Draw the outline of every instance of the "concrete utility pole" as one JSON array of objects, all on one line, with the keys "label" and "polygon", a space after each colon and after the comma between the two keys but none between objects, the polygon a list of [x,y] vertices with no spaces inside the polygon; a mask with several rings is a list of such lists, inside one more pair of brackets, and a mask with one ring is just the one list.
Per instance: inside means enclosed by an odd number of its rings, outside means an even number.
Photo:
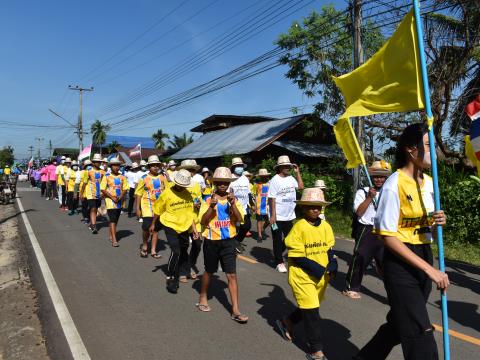
[{"label": "concrete utility pole", "polygon": [[35,140],[38,141],[38,151],[37,156],[40,161],[41,158],[41,143],[44,139],[45,138],[36,137]]},{"label": "concrete utility pole", "polygon": [[31,145],[31,146],[28,147],[28,151],[30,152],[30,160],[33,156],[34,148],[35,147]]},{"label": "concrete utility pole", "polygon": [[48,145],[49,153],[49,157],[53,156],[52,155],[52,142],[53,141],[49,140],[49,147]]},{"label": "concrete utility pole", "polygon": [[[353,27],[354,61],[354,69],[362,65],[364,61],[364,57],[361,34],[362,20],[362,0],[353,0],[351,3]],[[354,119],[353,127],[361,150],[364,153],[364,138],[365,134],[364,125],[364,121],[360,116]],[[354,194],[361,185],[361,170],[358,166],[354,171],[354,181],[353,185]]]},{"label": "concrete utility pole", "polygon": [[93,87],[87,88],[83,88],[78,86],[78,85],[74,87],[70,85],[67,87],[71,90],[74,90],[79,91],[80,99],[80,107],[79,112],[77,129],[76,133],[78,134],[79,138],[79,152],[81,152],[83,148],[83,136],[85,133],[83,130],[83,92],[86,91],[93,91],[94,89]]}]

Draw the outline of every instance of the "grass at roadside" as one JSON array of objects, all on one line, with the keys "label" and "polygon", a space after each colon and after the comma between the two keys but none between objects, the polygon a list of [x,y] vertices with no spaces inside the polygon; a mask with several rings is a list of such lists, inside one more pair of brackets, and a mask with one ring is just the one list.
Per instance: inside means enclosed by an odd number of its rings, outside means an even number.
[{"label": "grass at roadside", "polygon": [[[445,258],[449,260],[460,261],[476,266],[480,266],[480,246],[467,243],[459,243],[457,244],[447,244],[444,246],[445,250]],[[327,207],[326,214],[327,221],[331,224],[335,235],[341,237],[350,238],[351,230],[351,223],[352,221],[351,214],[345,212],[339,209],[332,207]],[[434,243],[432,247],[436,256],[438,252],[437,246]]]}]

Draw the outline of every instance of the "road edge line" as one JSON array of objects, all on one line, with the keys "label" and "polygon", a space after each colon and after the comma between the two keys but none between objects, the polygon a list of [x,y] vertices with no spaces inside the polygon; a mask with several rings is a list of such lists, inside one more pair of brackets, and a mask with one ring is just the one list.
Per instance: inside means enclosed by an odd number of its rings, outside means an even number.
[{"label": "road edge line", "polygon": [[[448,331],[451,336],[475,345],[480,346],[480,339],[458,332],[454,330],[449,329]],[[434,323],[432,324],[436,331],[443,332],[443,327]]]},{"label": "road edge line", "polygon": [[63,331],[71,352],[74,359],[90,360],[91,359],[78,331],[76,327],[58,286],[55,280],[31,225],[26,214],[22,203],[19,198],[16,198],[19,209],[29,238],[37,260],[43,277],[48,291]]}]

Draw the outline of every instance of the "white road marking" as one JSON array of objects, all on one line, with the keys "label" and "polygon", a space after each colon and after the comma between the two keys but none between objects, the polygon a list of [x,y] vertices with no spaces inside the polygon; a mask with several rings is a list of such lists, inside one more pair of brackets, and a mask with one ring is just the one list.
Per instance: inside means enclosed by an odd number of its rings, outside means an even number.
[{"label": "white road marking", "polygon": [[89,360],[90,357],[70,314],[61,293],[55,280],[34,232],[29,221],[22,204],[19,198],[17,198],[18,205],[31,243],[33,248],[48,290],[50,296],[65,336],[74,359],[85,360]]}]

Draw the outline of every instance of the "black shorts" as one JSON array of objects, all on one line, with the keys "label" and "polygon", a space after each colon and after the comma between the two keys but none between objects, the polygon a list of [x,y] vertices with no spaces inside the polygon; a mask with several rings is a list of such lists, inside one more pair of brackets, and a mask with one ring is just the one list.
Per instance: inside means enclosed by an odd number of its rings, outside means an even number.
[{"label": "black shorts", "polygon": [[218,268],[218,263],[220,262],[223,271],[228,274],[232,274],[236,273],[236,250],[235,250],[237,243],[235,239],[219,240],[214,240],[204,239],[203,248],[205,271],[212,274],[217,272]]},{"label": "black shorts", "polygon": [[[153,217],[143,217],[142,230],[148,232],[153,220]],[[155,232],[157,232],[161,230],[161,225],[160,221],[157,220],[157,221],[154,228]]]},{"label": "black shorts", "polygon": [[89,209],[96,208],[98,208],[97,209],[101,207],[101,199],[88,199],[88,207]]},{"label": "black shorts", "polygon": [[114,223],[117,224],[121,213],[121,209],[107,209],[107,212],[109,220],[110,223]]},{"label": "black shorts", "polygon": [[256,220],[259,221],[268,222],[269,220],[269,219],[268,215],[262,215],[256,214]]}]

